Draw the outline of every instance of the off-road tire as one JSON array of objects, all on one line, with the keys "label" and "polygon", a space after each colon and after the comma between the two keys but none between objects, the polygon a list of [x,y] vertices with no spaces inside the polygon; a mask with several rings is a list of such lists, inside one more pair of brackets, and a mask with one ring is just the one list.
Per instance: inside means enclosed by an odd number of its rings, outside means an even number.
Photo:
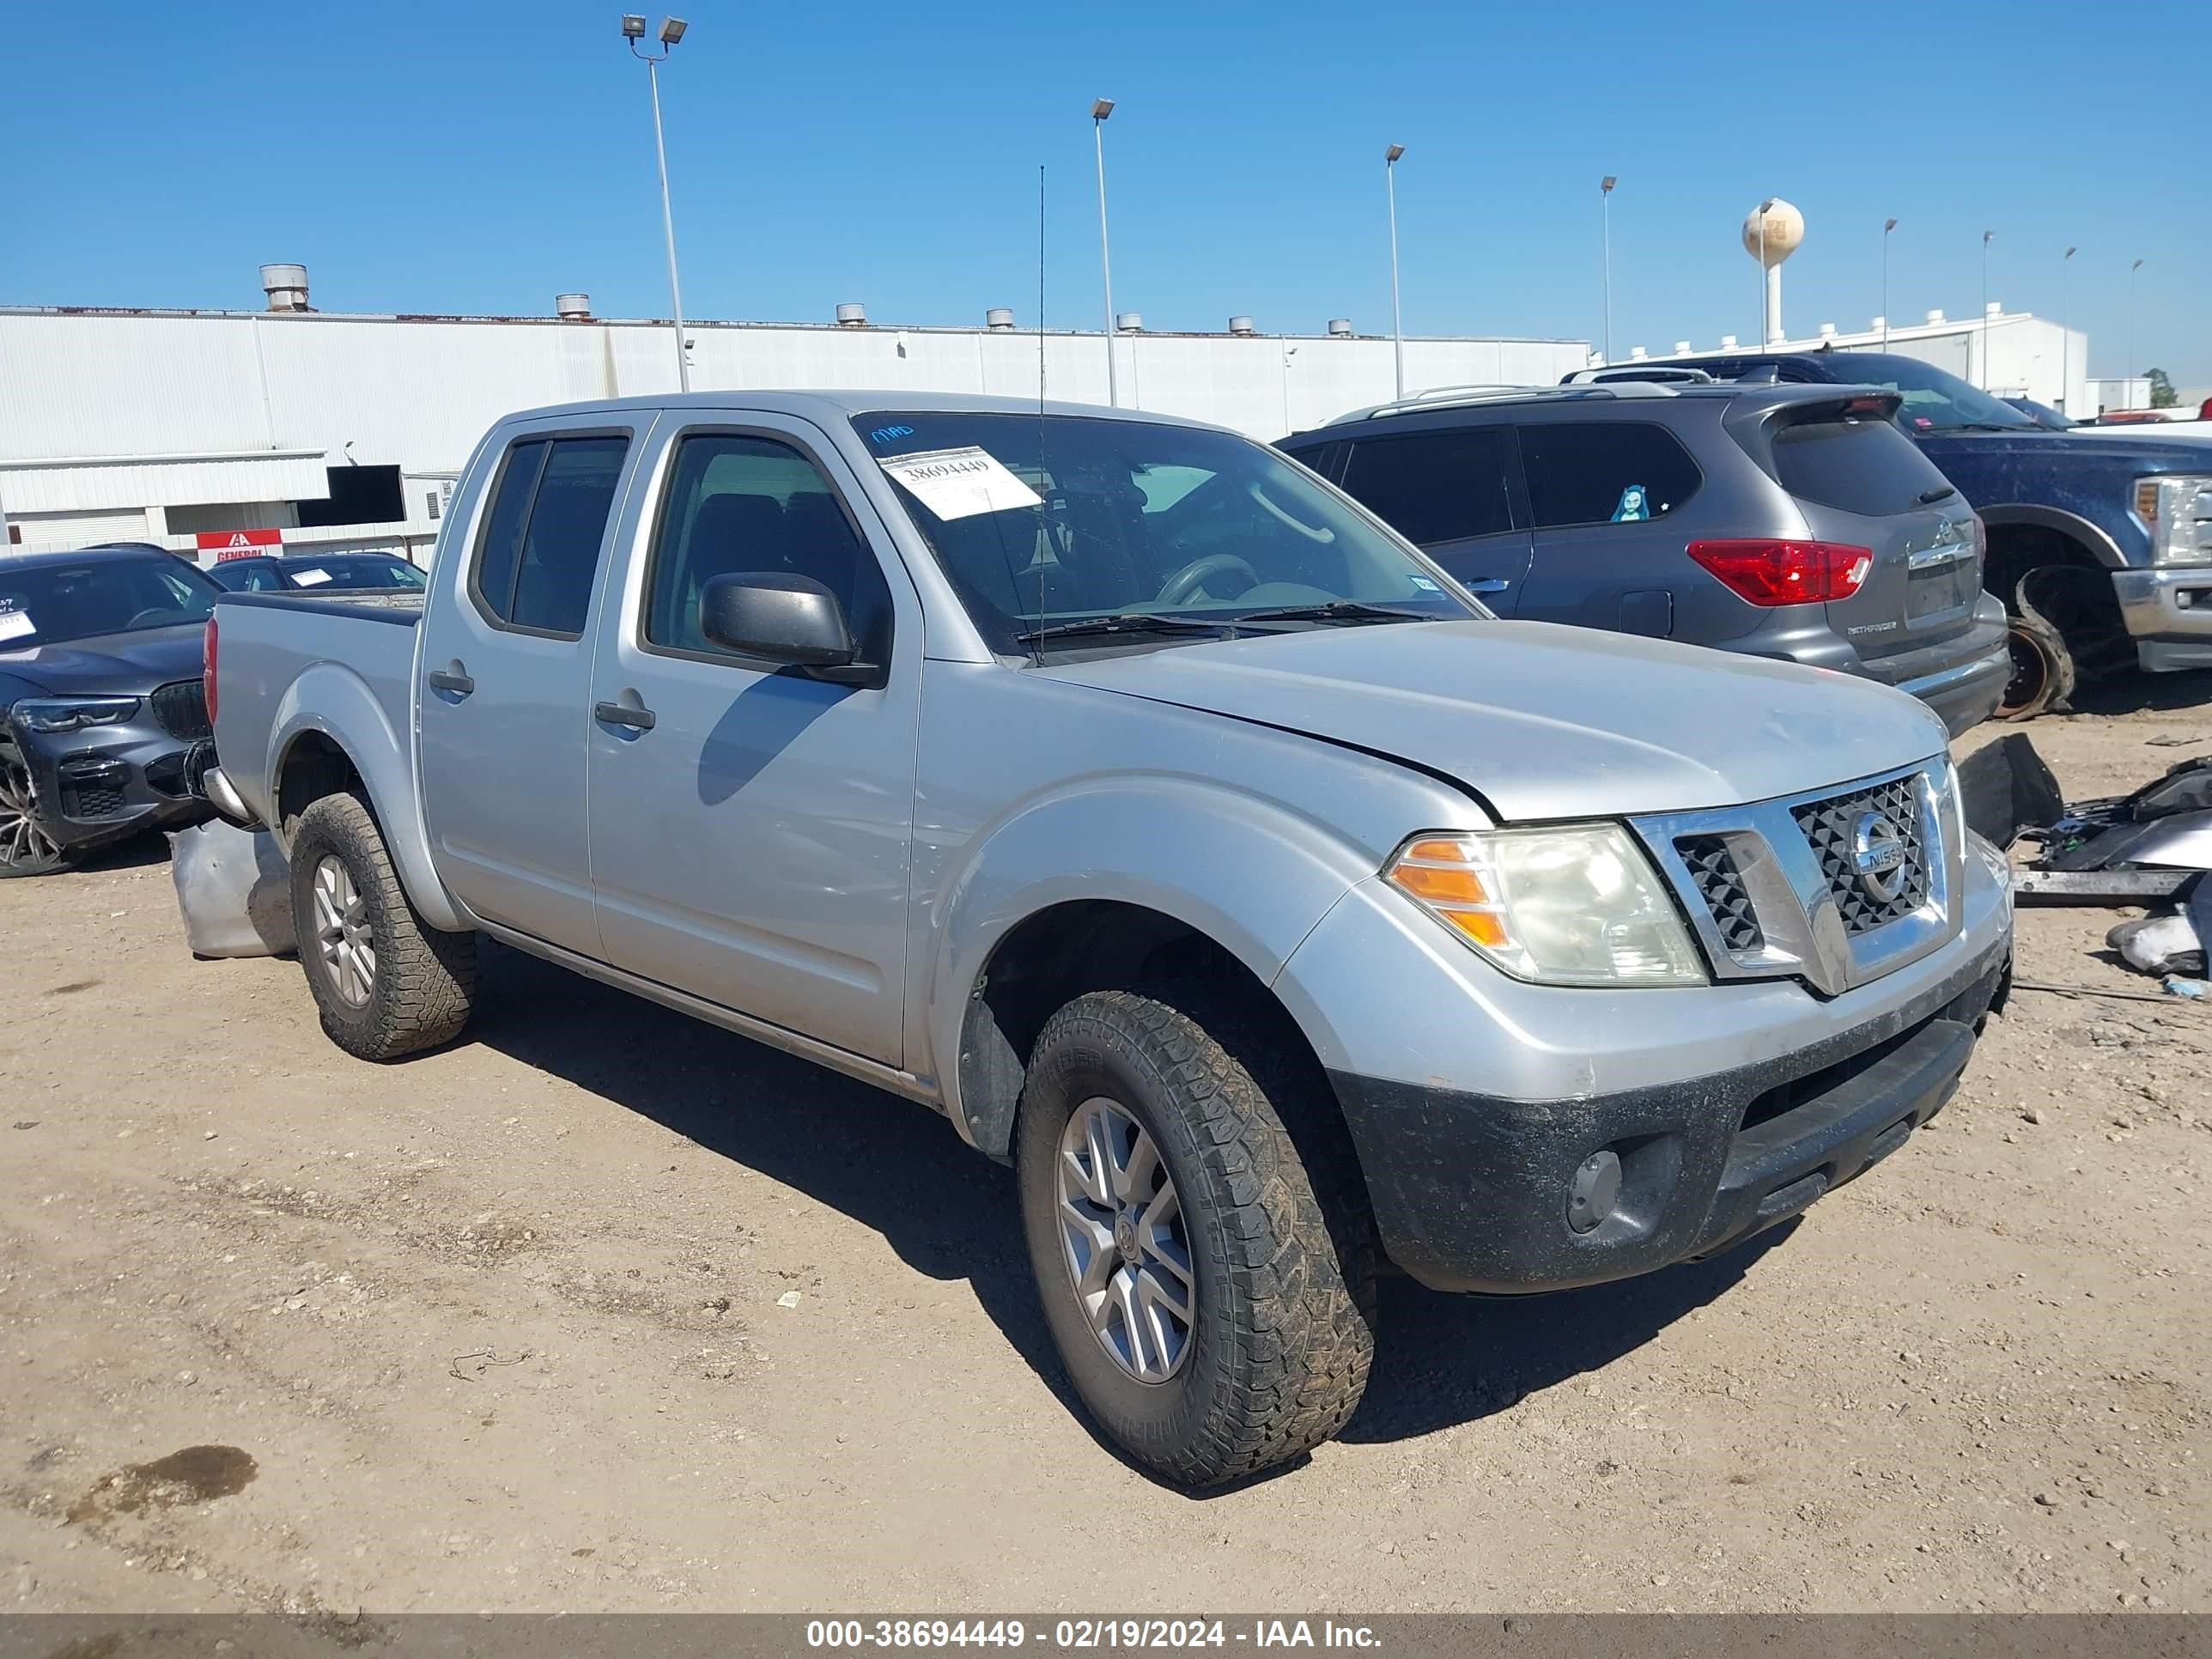
[{"label": "off-road tire", "polygon": [[[70,849],[49,843],[44,831],[27,823],[14,828],[9,844],[0,844],[0,879],[47,875],[67,867],[74,860]],[[35,805],[36,793],[27,763],[12,738],[0,738],[0,766],[7,775],[0,779],[11,805],[8,819],[13,826],[16,810],[27,810]]]},{"label": "off-road tire", "polygon": [[2012,659],[2012,673],[1994,719],[2013,721],[2023,721],[2055,708],[2064,708],[2075,687],[2078,670],[2072,653],[2059,630],[2022,600],[2021,610],[2008,617],[2008,643]]},{"label": "off-road tire", "polygon": [[[460,1034],[470,1017],[477,971],[476,935],[434,929],[416,914],[398,880],[374,818],[359,796],[345,793],[323,797],[311,804],[297,820],[290,847],[291,893],[300,958],[325,1034],[345,1052],[368,1060],[390,1060],[444,1043]],[[327,856],[339,860],[364,903],[375,948],[375,969],[366,1000],[356,1004],[339,994],[316,940],[313,874]]]},{"label": "off-road tire", "polygon": [[[1340,1432],[1363,1395],[1374,1353],[1377,1247],[1355,1156],[1325,1077],[1290,1037],[1206,986],[1178,984],[1085,994],[1058,1010],[1039,1034],[1027,1070],[1017,1120],[1015,1160],[1026,1241],[1048,1323],[1074,1389],[1106,1435],[1139,1464],[1177,1485],[1201,1487],[1251,1475],[1298,1456]],[[1058,1216],[1061,1132],[1085,1100],[1110,1098],[1153,1139],[1181,1199],[1194,1275],[1193,1331],[1182,1367],[1164,1382],[1141,1382],[1111,1358],[1082,1312],[1060,1239]]]}]

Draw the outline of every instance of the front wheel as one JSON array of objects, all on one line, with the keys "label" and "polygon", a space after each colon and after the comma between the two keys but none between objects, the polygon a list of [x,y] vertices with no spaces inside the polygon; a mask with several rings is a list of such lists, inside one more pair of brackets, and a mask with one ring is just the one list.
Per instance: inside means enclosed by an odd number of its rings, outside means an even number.
[{"label": "front wheel", "polygon": [[[1181,990],[1088,993],[1059,1010],[1040,1035],[1027,1070],[1017,1125],[1016,1166],[1026,1239],[1047,1321],[1074,1388],[1106,1434],[1141,1465],[1180,1485],[1205,1486],[1256,1473],[1303,1454],[1340,1432],[1361,1398],[1373,1356],[1375,1249],[1351,1152],[1324,1082],[1262,1030]],[[1299,1124],[1310,1147],[1331,1152],[1310,1169],[1288,1123]]]},{"label": "front wheel", "polygon": [[359,797],[342,793],[317,799],[300,817],[290,848],[291,892],[299,955],[326,1036],[348,1053],[373,1061],[394,1059],[445,1042],[460,1033],[471,1012],[476,971],[475,936],[433,929],[416,915],[398,880],[374,817]]},{"label": "front wheel", "polygon": [[40,813],[35,785],[25,760],[12,740],[0,737],[0,878],[37,876],[61,870],[69,861],[69,854],[44,826]]}]

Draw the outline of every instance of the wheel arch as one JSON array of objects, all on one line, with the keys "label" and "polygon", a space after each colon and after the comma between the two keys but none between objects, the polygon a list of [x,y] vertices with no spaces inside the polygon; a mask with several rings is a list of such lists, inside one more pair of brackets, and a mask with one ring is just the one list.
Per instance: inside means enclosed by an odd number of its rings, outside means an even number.
[{"label": "wheel arch", "polygon": [[272,830],[289,852],[292,825],[307,805],[327,794],[357,788],[374,820],[409,897],[429,926],[451,932],[471,928],[474,923],[453,903],[435,873],[417,804],[411,747],[404,732],[397,729],[369,686],[356,672],[334,664],[319,663],[305,671],[286,691],[272,728],[268,769]]},{"label": "wheel arch", "polygon": [[1211,782],[1175,777],[1090,781],[1017,811],[977,842],[957,877],[945,884],[929,919],[934,953],[916,1006],[909,1067],[933,1074],[945,1108],[962,1137],[994,1158],[1006,1157],[1029,1044],[1053,1010],[1087,990],[1125,988],[1195,962],[1207,976],[1258,992],[1295,1030],[1297,1024],[1269,988],[1294,951],[1342,895],[1374,870],[1368,854],[1310,820]]}]

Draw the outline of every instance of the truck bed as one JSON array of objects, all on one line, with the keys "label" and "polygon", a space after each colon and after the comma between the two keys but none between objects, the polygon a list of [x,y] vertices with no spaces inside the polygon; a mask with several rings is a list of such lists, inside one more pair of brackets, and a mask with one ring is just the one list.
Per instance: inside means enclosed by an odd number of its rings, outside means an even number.
[{"label": "truck bed", "polygon": [[281,752],[305,726],[317,726],[321,716],[342,716],[349,729],[367,734],[380,726],[389,745],[384,757],[406,767],[416,631],[423,602],[421,593],[377,592],[324,597],[270,592],[225,594],[216,602],[218,693],[215,734],[218,763],[246,803],[271,824],[276,822],[270,787]]}]

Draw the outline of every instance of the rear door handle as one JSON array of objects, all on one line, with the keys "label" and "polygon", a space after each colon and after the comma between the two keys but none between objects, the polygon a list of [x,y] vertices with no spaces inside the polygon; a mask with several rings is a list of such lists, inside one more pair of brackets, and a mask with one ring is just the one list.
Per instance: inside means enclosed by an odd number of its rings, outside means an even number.
[{"label": "rear door handle", "polygon": [[1471,592],[1479,594],[1504,592],[1511,586],[1510,579],[1488,578],[1468,581],[1463,585]]},{"label": "rear door handle", "polygon": [[465,672],[462,664],[456,660],[449,664],[446,669],[431,671],[427,676],[427,684],[434,690],[453,694],[458,698],[471,695],[475,688],[475,681]]},{"label": "rear door handle", "polygon": [[594,704],[595,718],[602,722],[641,732],[653,730],[657,719],[652,710],[639,706],[616,702],[601,701]]}]

